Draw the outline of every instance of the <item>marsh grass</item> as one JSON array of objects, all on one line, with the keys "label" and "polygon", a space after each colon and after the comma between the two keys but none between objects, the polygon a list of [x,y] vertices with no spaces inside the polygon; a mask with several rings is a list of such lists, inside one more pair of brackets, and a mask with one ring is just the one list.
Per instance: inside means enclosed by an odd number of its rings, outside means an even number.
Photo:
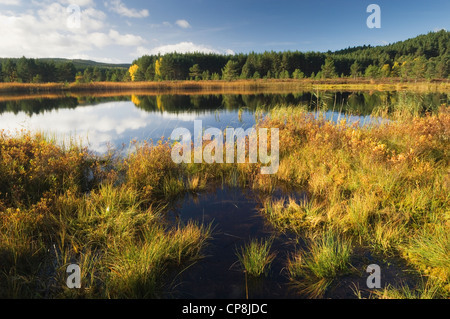
[{"label": "marsh grass", "polygon": [[18,93],[23,92],[41,92],[45,93],[58,92],[83,92],[87,91],[108,92],[113,90],[118,91],[138,91],[145,90],[153,92],[175,92],[179,91],[196,92],[209,92],[214,93],[233,90],[241,93],[247,91],[258,91],[265,92],[269,91],[288,92],[288,93],[298,89],[331,90],[364,91],[397,91],[406,90],[418,92],[428,92],[432,91],[443,92],[447,92],[449,87],[448,81],[437,82],[435,83],[429,81],[411,82],[402,82],[397,79],[390,79],[387,82],[385,79],[375,80],[345,78],[339,79],[329,79],[319,80],[303,79],[299,80],[291,79],[275,79],[220,81],[208,80],[210,81],[176,81],[144,82],[103,82],[81,83],[47,83],[43,84],[21,83],[0,83],[0,92]]},{"label": "marsh grass", "polygon": [[427,224],[413,236],[406,247],[404,247],[404,252],[412,263],[420,267],[420,268],[426,275],[448,283],[450,280],[450,235],[449,228],[446,224]]},{"label": "marsh grass", "polygon": [[236,250],[236,254],[243,270],[249,275],[253,277],[267,276],[268,272],[270,269],[270,265],[276,256],[276,253],[270,251],[273,243],[274,238],[270,238],[268,239],[253,239],[248,243],[242,247],[241,247],[240,251]]},{"label": "marsh grass", "polygon": [[[349,125],[345,120],[335,124],[322,117],[315,118],[302,107],[280,106],[258,120],[257,127],[280,128],[280,170],[270,177],[259,174],[260,164],[174,164],[171,158],[171,145],[163,142],[135,144],[136,151],[120,159],[94,157],[77,142],[59,146],[51,137],[25,132],[14,136],[5,132],[0,132],[0,286],[0,296],[51,297],[55,296],[116,298],[121,297],[159,297],[168,289],[172,273],[180,272],[202,256],[202,250],[211,234],[211,226],[191,223],[169,226],[163,216],[169,204],[186,193],[196,193],[218,185],[237,186],[264,194],[261,213],[279,231],[293,235],[299,242],[306,236],[307,249],[291,256],[286,267],[294,287],[311,297],[323,297],[338,277],[351,271],[350,260],[355,247],[360,245],[386,257],[402,257],[411,269],[430,279],[424,296],[447,297],[450,290],[449,259],[449,216],[450,109],[445,105],[436,113],[423,114],[405,101],[394,121],[374,126]],[[266,241],[255,243],[240,251],[241,257],[250,256],[248,267],[258,269],[273,256]],[[81,263],[84,288],[78,292],[65,289],[65,269],[69,263]],[[277,199],[273,195],[281,185],[304,191],[308,200],[297,201],[287,196]],[[401,295],[413,297],[423,293],[417,288],[404,288]],[[388,289],[386,295],[395,294]],[[87,179],[87,172],[94,176]]]},{"label": "marsh grass", "polygon": [[140,241],[136,242],[122,241],[112,250],[108,261],[110,272],[107,280],[106,291],[108,297],[119,298],[156,298],[169,289],[167,281],[168,272],[171,268],[186,267],[191,263],[201,258],[201,250],[211,234],[211,226],[199,226],[193,223],[189,223],[184,227],[180,227],[169,231],[157,226],[148,227],[143,233]]},{"label": "marsh grass", "polygon": [[195,193],[200,190],[204,189],[205,185],[201,183],[200,177],[197,175],[198,176],[189,177],[187,178],[186,185],[187,190],[192,193]]},{"label": "marsh grass", "polygon": [[323,233],[316,234],[307,239],[307,246],[306,251],[302,251],[297,253],[289,259],[287,268],[292,284],[301,293],[313,298],[317,298],[322,297],[333,282],[340,276],[347,274],[351,272],[351,266],[350,262],[352,253],[352,245],[350,241],[342,236],[332,231],[328,230]]},{"label": "marsh grass", "polygon": [[[400,283],[400,284],[393,285],[389,284],[385,287],[383,289],[374,291],[370,298],[375,299],[448,299],[450,295],[447,287],[444,287],[443,282],[437,279],[429,277],[421,278],[418,283],[414,286],[409,285]],[[361,296],[358,297],[361,299]]]},{"label": "marsh grass", "polygon": [[[156,189],[137,189],[140,179],[134,175],[128,175],[128,181],[117,183],[118,174],[105,173],[104,166],[112,164],[107,160],[100,161],[75,145],[59,146],[39,135],[34,136],[28,133],[14,138],[3,133],[0,140],[1,154],[0,177],[1,181],[0,214],[0,281],[2,297],[55,298],[117,298],[121,297],[140,298],[161,296],[170,289],[165,281],[168,270],[176,273],[200,258],[202,249],[211,235],[211,228],[207,225],[198,225],[190,222],[185,225],[169,226],[162,216],[166,208],[165,202],[155,199],[169,197],[180,189],[172,187],[161,173],[161,168],[156,161],[165,155],[163,144],[138,168],[146,170],[148,177],[142,181],[159,182]],[[67,268],[69,264],[78,264],[81,268],[82,289],[66,288]],[[91,168],[94,180],[102,182],[92,184],[87,192],[84,182],[86,168]],[[128,165],[124,165],[117,170],[125,170]]]},{"label": "marsh grass", "polygon": [[[160,296],[166,286],[164,276],[169,266],[175,268],[180,267],[201,257],[200,252],[211,234],[210,227],[191,223],[175,228],[166,226],[162,219],[164,207],[142,209],[138,197],[133,189],[124,186],[118,188],[107,185],[100,188],[98,192],[91,194],[87,200],[82,202],[83,208],[79,209],[74,223],[66,236],[70,243],[65,245],[76,251],[81,250],[79,255],[86,259],[86,252],[93,251],[99,260],[94,263],[99,269],[99,275],[95,275],[95,269],[91,267],[85,268],[90,276],[100,276],[102,285],[98,284],[94,287],[102,286],[101,295],[110,298],[147,298]],[[87,270],[92,269],[92,273]]]},{"label": "marsh grass", "polygon": [[[270,199],[264,203],[263,213],[277,228],[297,230],[299,235],[304,231],[323,225],[340,231],[359,245],[370,247],[375,252],[380,252],[386,256],[402,256],[414,267],[441,280],[443,287],[448,287],[448,226],[449,185],[448,180],[449,150],[448,146],[450,121],[448,107],[443,107],[438,113],[421,115],[414,106],[408,108],[406,101],[401,110],[393,114],[395,121],[377,126],[360,127],[343,123],[332,124],[321,118],[313,119],[303,111],[296,112],[288,108],[285,115],[281,109],[275,109],[265,120],[264,125],[280,127],[280,169],[277,176],[293,185],[302,185],[304,190],[314,198],[314,205],[320,207],[320,212],[310,219],[306,218],[305,210],[290,202]],[[308,287],[304,286],[300,289],[316,296],[329,285],[330,280],[322,279]],[[302,264],[303,257],[291,260],[291,265]]]},{"label": "marsh grass", "polygon": [[266,199],[263,206],[262,213],[273,226],[279,231],[286,233],[293,233],[299,236],[307,229],[317,227],[321,225],[324,219],[323,212],[323,206],[313,199],[297,201],[294,198],[290,197],[288,199],[282,198],[274,200],[271,198]]}]

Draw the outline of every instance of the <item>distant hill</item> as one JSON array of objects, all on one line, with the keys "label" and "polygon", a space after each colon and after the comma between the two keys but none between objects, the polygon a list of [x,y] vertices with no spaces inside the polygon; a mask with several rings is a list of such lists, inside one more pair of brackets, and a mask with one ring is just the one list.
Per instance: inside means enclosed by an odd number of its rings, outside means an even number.
[{"label": "distant hill", "polygon": [[450,36],[450,32],[443,30],[436,32],[431,32],[408,39],[385,45],[373,46],[368,45],[347,48],[330,53],[336,55],[356,54],[370,56],[375,56],[381,54],[388,54],[390,59],[394,59],[403,56],[419,56],[423,55],[427,59],[442,56],[449,53]]},{"label": "distant hill", "polygon": [[[89,67],[94,67],[116,69],[128,69],[132,64],[115,64],[98,62],[90,60],[75,59],[53,58],[39,58],[35,60],[48,63],[54,62],[55,65],[62,64],[69,62],[72,62],[77,70],[83,70]],[[0,58],[0,62],[1,64],[4,60],[8,60],[8,58]],[[10,59],[16,61],[20,59],[19,58],[15,59]]]}]

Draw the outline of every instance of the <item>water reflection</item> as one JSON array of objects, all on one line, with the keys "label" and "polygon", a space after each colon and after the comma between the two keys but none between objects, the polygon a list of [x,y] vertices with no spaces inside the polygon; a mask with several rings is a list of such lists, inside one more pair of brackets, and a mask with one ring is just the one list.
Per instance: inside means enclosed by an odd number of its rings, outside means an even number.
[{"label": "water reflection", "polygon": [[50,111],[46,111],[30,116],[24,112],[14,113],[10,112],[4,113],[0,116],[0,125],[2,129],[13,131],[22,129],[47,133],[61,141],[67,142],[71,139],[81,142],[95,152],[102,153],[107,152],[109,146],[120,147],[124,144],[128,145],[131,140],[158,140],[162,137],[169,137],[172,131],[178,127],[185,127],[193,131],[193,120],[198,119],[203,120],[204,127],[212,126],[224,128],[228,125],[235,127],[249,127],[255,124],[254,116],[249,112],[243,112],[241,123],[234,112],[225,111],[218,113],[211,111],[197,112],[187,111],[175,113],[163,112],[150,112],[137,108],[130,102],[107,102],[99,105],[79,107],[74,109],[67,109],[63,108]]},{"label": "water reflection", "polygon": [[105,97],[87,96],[65,96],[56,98],[42,97],[32,98],[28,97],[0,98],[0,128],[12,131],[23,129],[46,132],[61,141],[72,139],[78,140],[95,152],[102,153],[106,152],[109,145],[113,147],[128,145],[131,140],[158,140],[163,136],[168,138],[174,128],[183,127],[193,130],[193,120],[202,120],[205,128],[212,126],[223,130],[227,127],[241,127],[245,129],[255,124],[255,110],[266,110],[276,105],[301,105],[317,115],[319,112],[331,121],[337,121],[346,117],[349,123],[357,121],[361,124],[382,122],[383,118],[371,117],[380,109],[388,112],[400,107],[406,107],[417,114],[436,111],[440,105],[449,102],[450,95],[433,93],[421,94],[417,93],[395,92],[360,93],[354,92],[300,92],[287,94],[262,94],[170,95],[121,95]]}]

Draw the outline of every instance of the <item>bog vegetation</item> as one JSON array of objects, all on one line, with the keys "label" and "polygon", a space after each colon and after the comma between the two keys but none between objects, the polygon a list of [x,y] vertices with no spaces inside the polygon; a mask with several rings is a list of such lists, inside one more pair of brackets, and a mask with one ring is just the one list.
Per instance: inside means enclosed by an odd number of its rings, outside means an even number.
[{"label": "bog vegetation", "polygon": [[[345,121],[335,124],[323,118],[315,118],[300,106],[286,106],[280,105],[258,120],[258,127],[280,128],[280,167],[276,175],[259,175],[260,164],[174,164],[171,158],[171,143],[161,141],[155,144],[144,142],[135,144],[135,151],[123,158],[111,153],[98,157],[76,143],[63,146],[42,135],[25,131],[18,134],[1,132],[0,140],[0,297],[62,298],[67,297],[124,298],[145,298],[170,296],[178,274],[203,257],[204,249],[213,233],[213,226],[193,222],[171,223],[164,217],[171,204],[180,195],[208,190],[209,185],[223,184],[251,189],[261,194],[261,213],[278,233],[284,233],[305,243],[305,248],[289,256],[275,255],[271,250],[271,241],[252,242],[237,252],[243,268],[255,276],[267,273],[273,258],[281,258],[294,290],[302,296],[323,297],[340,277],[354,273],[353,260],[361,249],[386,259],[397,258],[405,263],[408,271],[416,280],[413,286],[398,282],[371,296],[377,298],[450,298],[450,147],[450,108],[444,104],[437,112],[421,115],[406,106],[396,109],[382,110],[392,121],[375,126],[348,125]],[[68,289],[65,283],[67,265],[74,263],[81,265],[83,289]],[[272,196],[281,186],[304,191],[308,196],[300,201],[287,195],[281,198]],[[356,296],[362,296],[362,291],[356,291]]]}]

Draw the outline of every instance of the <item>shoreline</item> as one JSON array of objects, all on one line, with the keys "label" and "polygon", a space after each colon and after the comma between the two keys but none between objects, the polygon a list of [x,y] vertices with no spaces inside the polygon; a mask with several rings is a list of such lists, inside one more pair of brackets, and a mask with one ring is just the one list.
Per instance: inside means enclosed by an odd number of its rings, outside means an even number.
[{"label": "shoreline", "polygon": [[401,79],[394,78],[373,80],[365,79],[338,79],[315,80],[307,79],[298,80],[290,79],[279,80],[275,79],[265,80],[255,80],[215,81],[211,80],[205,81],[172,81],[150,82],[104,82],[82,83],[45,83],[41,84],[27,83],[0,83],[0,95],[23,93],[41,94],[46,93],[76,93],[81,92],[92,93],[116,91],[160,93],[202,93],[206,94],[213,93],[231,93],[235,92],[244,93],[285,93],[302,90],[334,91],[338,90],[357,91],[401,91],[424,92],[434,92],[443,93],[450,92],[450,80],[401,81]]}]

